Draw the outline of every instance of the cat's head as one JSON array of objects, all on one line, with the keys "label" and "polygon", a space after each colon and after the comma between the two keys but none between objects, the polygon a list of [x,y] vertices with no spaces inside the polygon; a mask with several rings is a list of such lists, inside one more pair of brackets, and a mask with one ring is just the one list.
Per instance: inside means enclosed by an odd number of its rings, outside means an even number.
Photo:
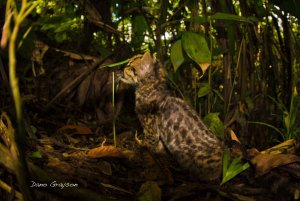
[{"label": "cat's head", "polygon": [[150,76],[155,74],[154,69],[156,64],[156,60],[152,58],[151,54],[149,52],[145,52],[144,55],[137,55],[130,59],[127,66],[125,67],[124,72],[124,76],[122,79],[122,81],[128,84],[137,84],[142,80],[149,78]]}]

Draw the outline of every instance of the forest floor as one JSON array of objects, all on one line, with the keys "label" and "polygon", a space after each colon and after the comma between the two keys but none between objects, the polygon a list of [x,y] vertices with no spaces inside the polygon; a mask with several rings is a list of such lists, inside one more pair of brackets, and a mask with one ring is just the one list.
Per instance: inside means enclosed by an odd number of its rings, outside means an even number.
[{"label": "forest floor", "polygon": [[[106,200],[130,200],[151,201],[170,200],[174,201],[219,200],[296,200],[300,198],[299,173],[299,161],[287,162],[283,165],[273,158],[261,170],[264,174],[257,174],[252,166],[241,174],[223,185],[219,185],[220,181],[208,182],[197,181],[184,171],[171,158],[164,167],[144,148],[139,145],[138,140],[143,133],[134,112],[134,95],[133,90],[120,87],[118,92],[114,110],[118,115],[113,123],[114,116],[111,110],[111,71],[103,71],[99,74],[88,75],[72,87],[65,82],[76,79],[86,68],[84,62],[75,62],[68,59],[61,60],[53,59],[43,66],[48,72],[51,68],[51,75],[42,76],[30,85],[24,85],[23,89],[25,93],[23,99],[25,111],[24,116],[26,130],[28,134],[26,142],[26,155],[31,177],[30,189],[34,190],[37,200]],[[4,168],[0,167],[1,179],[14,185],[15,177]],[[49,106],[49,102],[59,93],[64,91],[57,101]],[[299,145],[294,145],[293,156],[299,155]],[[9,200],[10,195],[4,192],[0,200]],[[260,161],[266,161],[270,158],[264,158]]]}]

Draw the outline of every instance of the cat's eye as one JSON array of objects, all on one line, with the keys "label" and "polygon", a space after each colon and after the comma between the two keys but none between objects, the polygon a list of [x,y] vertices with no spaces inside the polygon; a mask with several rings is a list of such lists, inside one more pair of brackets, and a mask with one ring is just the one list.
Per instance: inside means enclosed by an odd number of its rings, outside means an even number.
[{"label": "cat's eye", "polygon": [[130,68],[130,72],[131,70],[133,74],[136,75],[137,75],[136,70],[135,68]]}]

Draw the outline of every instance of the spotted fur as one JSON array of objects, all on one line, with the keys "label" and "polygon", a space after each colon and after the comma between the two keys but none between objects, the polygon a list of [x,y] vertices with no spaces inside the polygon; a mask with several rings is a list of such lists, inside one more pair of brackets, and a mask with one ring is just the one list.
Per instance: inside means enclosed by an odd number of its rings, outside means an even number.
[{"label": "spotted fur", "polygon": [[136,86],[136,112],[143,127],[144,131],[144,138],[143,143],[152,152],[160,154],[168,152],[175,158],[182,167],[188,170],[193,174],[197,175],[200,180],[213,180],[219,178],[221,173],[223,150],[223,144],[207,127],[193,109],[186,103],[182,99],[172,96],[166,85],[164,72],[157,62],[151,56],[148,51],[143,55],[138,55],[132,58],[127,66],[124,70],[124,77],[122,80],[126,83]]}]

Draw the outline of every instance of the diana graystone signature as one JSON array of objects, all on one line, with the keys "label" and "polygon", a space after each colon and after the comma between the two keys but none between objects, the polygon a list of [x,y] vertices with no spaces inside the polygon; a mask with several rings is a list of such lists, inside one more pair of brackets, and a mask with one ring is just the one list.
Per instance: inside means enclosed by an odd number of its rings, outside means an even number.
[{"label": "diana graystone signature", "polygon": [[35,181],[31,181],[31,183],[30,187],[35,188],[44,188],[48,187],[55,188],[62,188],[60,189],[67,188],[77,188],[78,186],[78,184],[77,183],[73,183],[65,182],[66,183],[61,182],[53,181],[50,183],[40,183]]}]

